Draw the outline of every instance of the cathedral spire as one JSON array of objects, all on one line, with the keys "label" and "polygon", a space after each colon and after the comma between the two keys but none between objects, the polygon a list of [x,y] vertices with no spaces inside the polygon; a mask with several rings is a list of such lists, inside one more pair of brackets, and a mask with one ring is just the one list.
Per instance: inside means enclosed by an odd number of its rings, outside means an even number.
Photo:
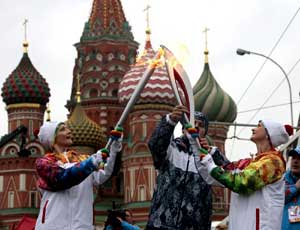
[{"label": "cathedral spire", "polygon": [[210,28],[205,27],[204,31],[202,32],[205,33],[205,52],[204,50],[205,58],[205,63],[208,63],[208,55],[209,53],[208,48],[208,44],[207,46],[208,40],[207,36],[209,29]]},{"label": "cathedral spire", "polygon": [[235,103],[231,97],[221,87],[214,77],[212,73],[208,64],[208,55],[209,53],[207,43],[207,33],[209,30],[207,27],[203,32],[205,33],[205,52],[204,50],[205,58],[205,62],[203,71],[200,77],[197,82],[193,88],[193,92],[195,104],[195,110],[203,112],[207,117],[209,121],[232,122],[234,121],[237,115],[237,108]]},{"label": "cathedral spire", "polygon": [[91,24],[93,24],[98,20],[102,21],[102,24],[104,28],[110,27],[109,26],[113,19],[116,24],[116,26],[120,27],[124,21],[126,21],[125,17],[120,0],[94,0],[93,3],[92,9],[89,20]]},{"label": "cathedral spire", "polygon": [[142,11],[146,12],[146,20],[147,24],[146,33],[146,40],[145,49],[151,48],[152,47],[151,42],[151,41],[150,37],[151,33],[150,25],[149,20],[150,22],[149,17],[149,11],[151,7],[150,5],[146,5],[148,6]]},{"label": "cathedral spire", "polygon": [[25,19],[23,23],[24,29],[24,40],[23,45],[24,49],[24,53],[28,53],[28,45],[29,45],[27,41],[27,27],[28,19]]},{"label": "cathedral spire", "polygon": [[98,39],[125,39],[132,40],[133,36],[131,32],[131,28],[125,17],[121,2],[120,0],[93,0],[93,3],[91,13],[89,19],[85,24],[84,30],[80,41],[94,41]]},{"label": "cathedral spire", "polygon": [[76,97],[76,101],[79,105],[81,101],[81,97],[80,84],[80,75],[78,72],[76,79],[77,77],[77,86]]}]

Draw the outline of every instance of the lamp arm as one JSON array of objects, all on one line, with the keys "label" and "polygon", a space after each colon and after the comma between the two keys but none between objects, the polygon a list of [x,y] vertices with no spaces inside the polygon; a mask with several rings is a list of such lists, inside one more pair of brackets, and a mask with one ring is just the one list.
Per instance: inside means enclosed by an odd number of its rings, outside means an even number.
[{"label": "lamp arm", "polygon": [[287,74],[284,69],[283,69],[281,65],[279,65],[276,61],[269,57],[263,54],[250,51],[249,50],[249,54],[253,54],[256,55],[261,56],[269,60],[275,64],[277,66],[278,66],[284,75],[287,81],[289,89],[290,104],[291,116],[291,124],[293,127],[293,115],[292,98],[292,91],[290,82]]}]

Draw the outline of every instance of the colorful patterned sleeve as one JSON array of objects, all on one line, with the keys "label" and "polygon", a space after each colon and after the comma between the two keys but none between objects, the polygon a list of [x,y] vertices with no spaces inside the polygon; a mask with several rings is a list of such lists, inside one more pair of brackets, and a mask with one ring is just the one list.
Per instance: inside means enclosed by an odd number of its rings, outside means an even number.
[{"label": "colorful patterned sleeve", "polygon": [[93,172],[96,168],[93,163],[91,157],[85,160],[75,164],[71,167],[65,169],[61,167],[56,163],[56,159],[50,154],[36,160],[36,168],[38,176],[40,177],[38,181],[38,186],[43,189],[53,191],[58,191],[67,189],[71,187],[80,183]]},{"label": "colorful patterned sleeve", "polygon": [[226,187],[237,193],[247,195],[252,193],[263,188],[265,185],[273,183],[281,178],[285,170],[285,164],[283,160],[278,156],[274,154],[268,154],[258,159],[253,161],[249,164],[243,169],[224,169],[220,167],[214,168],[211,173],[212,176]]}]

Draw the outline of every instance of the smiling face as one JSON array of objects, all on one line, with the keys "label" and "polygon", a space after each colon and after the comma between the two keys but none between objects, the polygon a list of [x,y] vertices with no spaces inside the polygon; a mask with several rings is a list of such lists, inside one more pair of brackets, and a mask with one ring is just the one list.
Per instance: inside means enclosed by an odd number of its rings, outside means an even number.
[{"label": "smiling face", "polygon": [[263,141],[268,140],[268,135],[265,128],[261,122],[259,122],[257,126],[258,127],[253,128],[252,131],[252,135],[250,139],[252,141],[255,143],[257,143]]},{"label": "smiling face", "polygon": [[72,143],[72,139],[71,130],[64,124],[62,124],[57,128],[56,135],[54,143],[61,148],[63,148],[63,149],[71,146],[73,142]]}]

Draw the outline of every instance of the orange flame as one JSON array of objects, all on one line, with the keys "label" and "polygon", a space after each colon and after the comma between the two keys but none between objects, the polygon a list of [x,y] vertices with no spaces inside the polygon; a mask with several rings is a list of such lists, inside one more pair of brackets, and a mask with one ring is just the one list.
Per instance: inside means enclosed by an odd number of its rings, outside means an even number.
[{"label": "orange flame", "polygon": [[158,57],[157,55],[156,59],[150,60],[150,61],[149,65],[153,68],[157,67],[161,67],[164,66],[164,59],[163,61],[164,54],[164,50],[160,47],[158,50]]},{"label": "orange flame", "polygon": [[159,67],[163,67],[164,65],[164,60],[163,58],[164,54],[164,50],[161,48],[159,48],[158,52],[157,50],[158,56],[157,55],[155,59],[142,60],[143,57],[147,55],[147,50],[144,50],[142,55],[141,55],[136,59],[136,63],[132,65],[134,66],[145,66],[143,65],[149,66],[149,64],[151,68]]},{"label": "orange flame", "polygon": [[160,47],[157,52],[158,52],[159,56],[155,59],[145,60],[142,59],[147,55],[147,50],[144,50],[142,54],[137,57],[136,62],[133,66],[139,66],[150,65],[151,68],[159,67],[163,67],[165,63],[165,61],[167,61],[170,66],[175,67],[177,64],[182,63],[186,63],[189,58],[189,53],[187,47],[184,45],[180,45],[178,49],[177,53],[179,54],[179,58],[177,59],[174,57],[173,56],[167,60],[164,59],[165,53],[164,49]]}]

